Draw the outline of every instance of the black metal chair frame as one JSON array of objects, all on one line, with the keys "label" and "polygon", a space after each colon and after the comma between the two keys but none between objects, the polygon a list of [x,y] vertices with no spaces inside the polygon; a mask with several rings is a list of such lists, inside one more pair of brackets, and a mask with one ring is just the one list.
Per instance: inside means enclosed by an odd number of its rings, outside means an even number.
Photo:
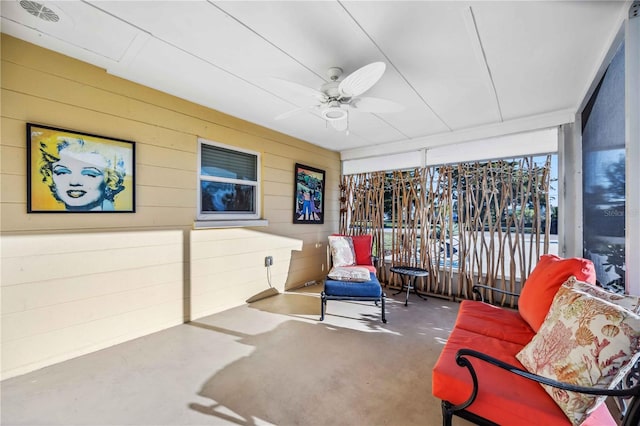
[{"label": "black metal chair frame", "polygon": [[[387,323],[385,309],[385,301],[386,295],[382,289],[380,282],[381,294],[379,297],[349,296],[331,295],[327,295],[325,291],[321,291],[321,312],[320,321],[324,320],[326,309],[326,304],[328,300],[357,301],[374,301],[376,306],[380,306],[378,304],[380,301],[381,311],[381,318],[383,323]],[[329,247],[327,247],[327,260],[330,268],[332,264],[332,260]],[[371,256],[373,265],[377,268],[378,264],[378,258],[375,256]]]},{"label": "black metal chair frame", "polygon": [[[461,367],[467,368],[471,376],[473,384],[472,393],[465,402],[455,405],[447,401],[442,401],[443,426],[451,426],[453,414],[481,426],[497,426],[497,424],[466,409],[474,403],[480,389],[480,385],[474,368],[469,358],[475,358],[519,376],[542,384],[569,391],[593,395],[610,396],[625,400],[631,398],[624,406],[621,426],[636,426],[640,424],[640,362],[637,362],[626,376],[625,389],[620,385],[615,389],[607,389],[577,386],[570,384],[549,379],[529,372],[499,360],[481,352],[469,349],[460,349],[456,355],[456,363]],[[484,298],[480,290],[489,290],[517,297],[518,294],[482,285],[477,285],[472,288],[473,293],[479,294],[483,302]]]},{"label": "black metal chair frame", "polygon": [[376,306],[380,306],[378,304],[380,301],[381,311],[381,318],[383,323],[387,323],[385,311],[385,300],[386,294],[381,290],[381,297],[364,297],[350,296],[328,295],[323,290],[321,293],[321,314],[320,321],[323,321],[324,319],[326,308],[326,304],[328,300],[357,301],[374,301]]}]

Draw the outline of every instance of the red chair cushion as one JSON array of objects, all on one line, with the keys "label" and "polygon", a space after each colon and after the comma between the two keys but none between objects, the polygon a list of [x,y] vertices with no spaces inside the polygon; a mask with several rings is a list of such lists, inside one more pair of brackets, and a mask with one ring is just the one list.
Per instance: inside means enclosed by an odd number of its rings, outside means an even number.
[{"label": "red chair cushion", "polygon": [[[372,255],[372,235],[366,234],[367,235],[352,236],[348,236],[352,239],[356,261],[357,266],[364,265],[364,266],[368,265],[373,266]],[[331,234],[337,236],[346,236],[341,234]],[[375,271],[375,268],[372,269]]]},{"label": "red chair cushion", "polygon": [[372,235],[361,235],[357,236],[351,236],[353,243],[356,260],[356,265],[373,265],[372,258]]},{"label": "red chair cushion", "polygon": [[562,258],[552,254],[544,254],[524,283],[518,303],[518,310],[520,314],[533,330],[537,332],[549,311],[553,298],[562,284],[571,276],[575,276],[578,280],[594,284],[596,279],[594,264],[589,260],[581,258]]}]

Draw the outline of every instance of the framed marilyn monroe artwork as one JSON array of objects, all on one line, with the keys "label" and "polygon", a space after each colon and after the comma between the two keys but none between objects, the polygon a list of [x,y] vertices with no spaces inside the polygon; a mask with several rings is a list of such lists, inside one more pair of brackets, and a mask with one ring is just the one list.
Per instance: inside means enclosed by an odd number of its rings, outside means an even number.
[{"label": "framed marilyn monroe artwork", "polygon": [[134,142],[52,127],[27,123],[27,212],[32,213],[94,213],[98,212],[129,213],[135,212],[135,146]]}]

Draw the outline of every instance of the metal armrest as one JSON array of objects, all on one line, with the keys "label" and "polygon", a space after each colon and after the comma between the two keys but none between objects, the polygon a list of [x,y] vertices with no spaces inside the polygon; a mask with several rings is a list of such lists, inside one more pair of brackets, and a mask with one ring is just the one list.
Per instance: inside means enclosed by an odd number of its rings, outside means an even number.
[{"label": "metal armrest", "polygon": [[469,370],[473,383],[473,390],[471,395],[468,400],[456,406],[450,408],[452,412],[464,410],[472,404],[477,396],[479,388],[478,379],[472,364],[468,357],[473,357],[532,381],[564,390],[592,395],[624,397],[633,397],[627,411],[624,415],[622,426],[640,425],[640,384],[624,389],[606,389],[600,388],[579,386],[557,381],[538,375],[529,372],[499,360],[489,355],[470,349],[459,349],[456,355],[456,362],[460,367],[465,367]]},{"label": "metal armrest", "polygon": [[[472,292],[478,295],[483,303],[485,300],[484,294],[488,291],[495,292],[506,295],[514,297],[518,297],[521,295],[518,293],[511,292],[504,290],[495,288],[485,285],[477,284],[472,287]],[[484,290],[485,291],[481,291],[481,289]]]}]

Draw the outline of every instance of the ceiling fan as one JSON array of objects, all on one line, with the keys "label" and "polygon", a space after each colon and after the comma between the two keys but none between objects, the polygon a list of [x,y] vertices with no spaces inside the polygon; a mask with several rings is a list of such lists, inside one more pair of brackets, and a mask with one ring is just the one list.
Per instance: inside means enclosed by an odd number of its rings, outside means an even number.
[{"label": "ceiling fan", "polygon": [[318,114],[333,128],[339,131],[348,130],[348,120],[350,112],[389,113],[402,111],[404,106],[389,100],[372,97],[359,97],[378,82],[384,73],[387,66],[382,62],[374,62],[360,68],[339,81],[338,81],[344,71],[338,67],[329,68],[327,72],[330,81],[322,85],[319,90],[313,89],[287,80],[277,79],[282,86],[297,94],[306,96],[309,100],[309,104],[284,113],[277,116],[275,120],[285,119],[303,111],[309,110]]}]

